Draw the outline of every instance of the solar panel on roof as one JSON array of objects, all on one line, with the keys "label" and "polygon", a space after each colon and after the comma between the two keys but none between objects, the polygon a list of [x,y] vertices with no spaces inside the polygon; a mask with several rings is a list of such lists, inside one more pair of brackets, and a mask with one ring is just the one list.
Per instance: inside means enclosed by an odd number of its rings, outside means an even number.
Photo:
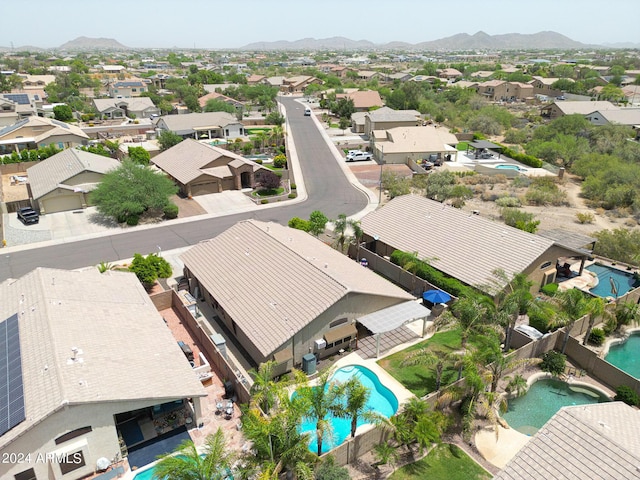
[{"label": "solar panel on roof", "polygon": [[30,103],[28,94],[4,94],[3,96],[8,99],[18,104],[23,105],[29,105]]},{"label": "solar panel on roof", "polygon": [[21,360],[20,341],[19,336],[18,315],[15,314],[0,323],[0,436],[26,419],[25,412],[24,395]]}]

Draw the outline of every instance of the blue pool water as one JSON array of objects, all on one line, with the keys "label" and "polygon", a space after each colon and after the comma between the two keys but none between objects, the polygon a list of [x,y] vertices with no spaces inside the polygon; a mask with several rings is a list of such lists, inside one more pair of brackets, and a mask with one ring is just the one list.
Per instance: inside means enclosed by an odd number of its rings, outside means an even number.
[{"label": "blue pool water", "polygon": [[636,282],[632,275],[624,271],[605,265],[593,264],[585,268],[598,276],[598,284],[589,291],[600,297],[613,297],[617,296],[612,291],[612,278],[618,291],[618,297],[622,296],[634,288]]},{"label": "blue pool water", "polygon": [[505,164],[503,165],[498,165],[493,168],[499,169],[525,171],[527,170],[516,165],[509,164]]},{"label": "blue pool water", "polygon": [[525,396],[508,400],[508,410],[501,415],[511,427],[524,434],[532,435],[539,429],[562,407],[607,402],[609,398],[598,392],[582,385],[574,385],[555,379],[542,379],[532,384]]},{"label": "blue pool water", "polygon": [[621,344],[611,346],[609,352],[605,358],[605,360],[623,371],[636,378],[640,379],[640,334],[632,334],[625,342]]},{"label": "blue pool water", "polygon": [[[154,480],[154,468],[149,468],[147,469],[142,471],[136,474],[133,478],[133,480]],[[233,477],[230,471],[228,471],[225,480],[233,480]],[[203,453],[201,456],[203,459],[205,456]]]},{"label": "blue pool water", "polygon": [[[366,367],[355,365],[351,365],[338,369],[331,378],[331,382],[344,382],[355,376],[360,380],[362,384],[371,391],[367,404],[367,408],[383,415],[388,418],[395,414],[398,409],[398,401],[393,392],[381,383],[377,375]],[[351,426],[351,420],[338,418],[329,416],[333,429],[333,439],[327,435],[323,440],[323,444],[322,453],[327,452],[336,446],[341,444],[350,434]],[[301,425],[301,432],[310,432],[311,441],[309,447],[312,452],[317,453],[317,441],[315,433],[315,427],[316,423],[315,419],[309,419]],[[358,422],[358,427],[367,423],[360,418]]]}]

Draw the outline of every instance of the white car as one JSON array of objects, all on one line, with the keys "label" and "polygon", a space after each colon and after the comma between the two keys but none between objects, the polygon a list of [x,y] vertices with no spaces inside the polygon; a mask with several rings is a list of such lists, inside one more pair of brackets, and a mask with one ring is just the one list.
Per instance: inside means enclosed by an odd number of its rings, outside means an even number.
[{"label": "white car", "polygon": [[543,337],[545,335],[539,331],[535,328],[528,325],[518,325],[513,329],[519,332],[535,341]]},{"label": "white car", "polygon": [[358,151],[347,155],[346,160],[348,162],[364,161],[371,160],[373,157],[371,153],[367,152]]}]

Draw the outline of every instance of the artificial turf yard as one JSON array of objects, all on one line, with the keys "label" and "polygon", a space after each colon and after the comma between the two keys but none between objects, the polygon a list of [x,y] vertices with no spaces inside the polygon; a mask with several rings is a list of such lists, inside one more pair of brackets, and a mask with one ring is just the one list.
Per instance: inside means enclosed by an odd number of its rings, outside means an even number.
[{"label": "artificial turf yard", "polygon": [[[409,366],[402,366],[401,363],[409,353],[427,347],[439,357],[461,349],[460,329],[453,329],[437,333],[427,340],[414,345],[406,349],[379,360],[378,364],[416,396],[421,397],[435,390],[436,381],[435,366],[427,367],[423,365]],[[445,366],[441,381],[443,387],[457,380],[458,371],[452,366]]]},{"label": "artificial turf yard", "polygon": [[416,480],[420,479],[441,480],[488,480],[492,476],[476,463],[463,451],[457,446],[450,444],[442,444],[435,447],[423,458],[414,463],[404,466],[393,473],[389,478],[391,480]]}]

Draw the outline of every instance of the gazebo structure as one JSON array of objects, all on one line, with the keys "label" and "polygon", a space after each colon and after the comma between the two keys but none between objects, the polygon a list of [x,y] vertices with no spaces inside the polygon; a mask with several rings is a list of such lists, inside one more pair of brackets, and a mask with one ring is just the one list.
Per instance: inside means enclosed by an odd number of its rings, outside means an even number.
[{"label": "gazebo structure", "polygon": [[430,310],[416,301],[407,301],[372,313],[356,319],[357,321],[375,335],[376,341],[376,358],[379,358],[380,348],[380,335],[394,330],[419,319],[423,319],[422,337],[424,337],[426,330],[426,324],[431,314]]},{"label": "gazebo structure", "polygon": [[493,155],[488,151],[491,150],[498,152],[498,159],[502,153],[503,147],[493,143],[486,140],[478,140],[473,142],[468,143],[467,154],[471,151],[474,155],[476,159],[481,158],[489,158]]}]

